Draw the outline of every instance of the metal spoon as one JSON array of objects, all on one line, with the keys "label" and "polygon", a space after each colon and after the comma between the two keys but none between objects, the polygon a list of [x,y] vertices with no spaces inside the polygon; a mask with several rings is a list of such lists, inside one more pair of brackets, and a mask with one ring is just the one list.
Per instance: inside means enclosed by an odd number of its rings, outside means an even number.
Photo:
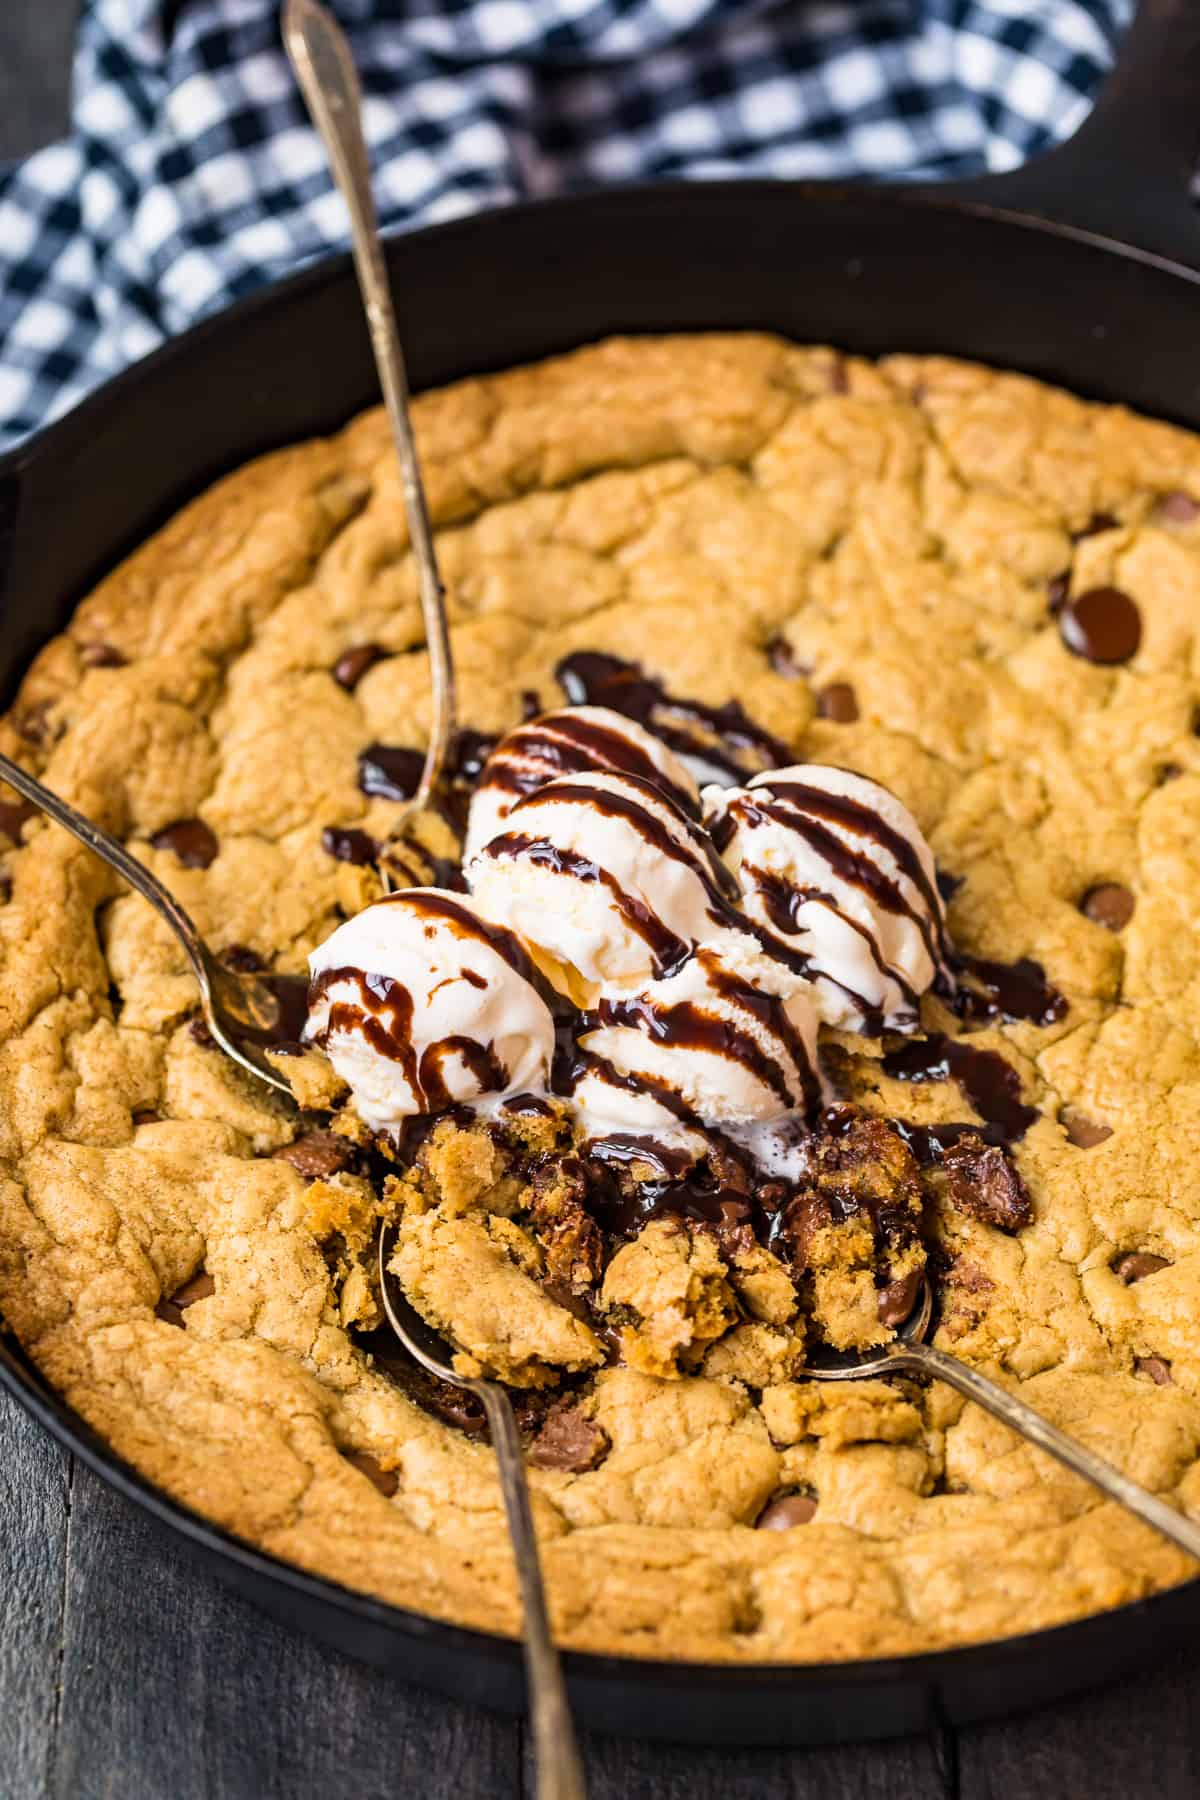
[{"label": "metal spoon", "polygon": [[217,1046],[241,1066],[282,1093],[292,1095],[288,1082],[266,1058],[265,1046],[281,1041],[282,1006],[277,984],[301,977],[267,977],[231,970],[207,947],[190,916],[166,887],[116,839],[77,811],[10,759],[0,753],[0,777],[25,799],[40,809],[112,868],[152,905],[169,926],[184,951],[197,982],[204,1021]]},{"label": "metal spoon", "polygon": [[932,1296],[927,1278],[913,1311],[899,1331],[897,1341],[877,1354],[829,1351],[820,1353],[820,1360],[806,1364],[799,1374],[820,1381],[849,1381],[905,1373],[929,1376],[943,1381],[1039,1448],[1045,1450],[1195,1558],[1200,1559],[1200,1524],[1195,1523],[995,1383],[955,1357],[923,1341],[931,1320]]},{"label": "metal spoon", "polygon": [[551,1634],[526,1472],[512,1407],[506,1390],[496,1382],[463,1377],[454,1369],[449,1348],[414,1309],[388,1268],[395,1240],[395,1227],[383,1226],[379,1242],[379,1278],[384,1310],[392,1329],[411,1356],[425,1371],[477,1397],[484,1407],[496,1456],[522,1599],[524,1618],[524,1650],[534,1736],[538,1800],[585,1800],[585,1786],[558,1652]]},{"label": "metal spoon", "polygon": [[409,387],[372,193],[370,164],[363,131],[361,90],[348,43],[334,19],[316,0],[287,0],[283,17],[284,42],[315,127],[323,141],[333,174],[349,212],[353,255],[383,395],[401,467],[404,503],[419,577],[421,603],[432,681],[432,715],[429,741],[418,789],[383,846],[378,863],[385,887],[392,885],[386,859],[387,846],[401,836],[413,814],[429,804],[455,736],[455,685],[445,601],[409,409]]}]

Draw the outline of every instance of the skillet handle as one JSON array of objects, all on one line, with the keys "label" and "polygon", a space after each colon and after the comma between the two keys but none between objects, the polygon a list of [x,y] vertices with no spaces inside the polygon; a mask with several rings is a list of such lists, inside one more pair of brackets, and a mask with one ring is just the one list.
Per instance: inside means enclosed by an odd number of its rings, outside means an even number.
[{"label": "skillet handle", "polygon": [[1070,140],[1010,173],[949,185],[947,192],[972,204],[1032,214],[1140,249],[1193,270],[1200,269],[1200,210],[1190,194],[1200,145],[1200,3],[1196,0],[1138,0],[1137,13],[1091,114]]}]

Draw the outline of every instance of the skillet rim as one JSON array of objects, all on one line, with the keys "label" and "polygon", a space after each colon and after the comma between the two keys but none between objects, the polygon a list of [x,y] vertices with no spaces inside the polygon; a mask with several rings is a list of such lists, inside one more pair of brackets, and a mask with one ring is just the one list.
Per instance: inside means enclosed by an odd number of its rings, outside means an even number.
[{"label": "skillet rim", "polygon": [[[574,1650],[563,1653],[571,1683],[616,1687],[692,1688],[728,1702],[843,1690],[831,1712],[846,1704],[850,1690],[923,1692],[929,1724],[960,1723],[1035,1706],[1038,1700],[979,1699],[979,1692],[999,1670],[1072,1665],[1077,1650],[1094,1651],[1102,1636],[1131,1646],[1104,1659],[1100,1672],[1049,1684],[1045,1702],[1109,1679],[1132,1663],[1134,1642],[1164,1657],[1200,1617],[1200,1575],[1132,1602],[1029,1632],[895,1657],[816,1662],[703,1662]],[[47,1382],[21,1348],[13,1354],[0,1318],[0,1385],[61,1444],[111,1487],[197,1554],[307,1607],[380,1628],[418,1650],[421,1644],[464,1661],[499,1663],[508,1684],[521,1679],[520,1641],[393,1605],[301,1569],[228,1533],[155,1485],[117,1454]],[[508,204],[412,230],[386,233],[388,247],[504,230],[514,218],[550,227],[563,211],[603,213],[676,195],[689,205],[783,190],[801,205],[808,199],[850,207],[860,202],[972,218],[1083,247],[1200,287],[1200,269],[1097,232],[1017,209],[1003,201],[1003,178],[986,178],[975,184],[930,186],[757,179],[650,181]],[[172,362],[201,352],[206,342],[307,293],[351,276],[351,254],[343,251],[319,256],[205,317],[85,396],[77,405],[0,456],[0,483],[19,481],[30,468],[65,452],[109,409]],[[852,1732],[829,1726],[776,1736],[752,1729],[673,1731],[605,1719],[603,1728],[645,1738],[683,1738],[706,1743],[815,1743],[865,1739],[916,1729],[911,1710],[902,1723]],[[944,1707],[946,1686],[975,1689],[977,1699]],[[319,1624],[302,1617],[300,1629],[332,1641]],[[422,1681],[422,1672],[404,1668],[402,1678]],[[475,1693],[478,1703],[508,1706]]]}]

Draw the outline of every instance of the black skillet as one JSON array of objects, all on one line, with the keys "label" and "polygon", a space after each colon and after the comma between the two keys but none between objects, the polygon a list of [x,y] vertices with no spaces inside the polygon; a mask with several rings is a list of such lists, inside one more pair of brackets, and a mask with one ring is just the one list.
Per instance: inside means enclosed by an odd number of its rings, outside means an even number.
[{"label": "black skillet", "polygon": [[[942,352],[1019,370],[1200,429],[1200,221],[1187,196],[1200,129],[1200,0],[1145,0],[1097,109],[1073,142],[1016,174],[933,190],[761,182],[640,188],[523,206],[401,237],[389,249],[415,386],[429,386],[566,350],[610,333],[757,327],[870,355],[899,350]],[[336,427],[377,395],[349,259],[338,256],[258,294],[174,341],[0,463],[0,682],[10,698],[22,669],[96,579],[210,480],[259,452]],[[1050,1631],[909,1658],[813,1666],[695,1666],[572,1654],[567,1671],[580,1720],[622,1734],[713,1743],[822,1742],[918,1731],[937,1721],[965,1722],[1056,1698],[1142,1667],[1200,1631],[1200,1585],[1193,1584]],[[118,1459],[46,1385],[17,1350],[0,1342],[0,1381],[68,1448],[181,1539],[214,1574],[271,1613],[353,1654],[465,1699],[514,1710],[524,1704],[520,1654],[515,1644],[370,1601],[245,1547],[162,1495]]]}]

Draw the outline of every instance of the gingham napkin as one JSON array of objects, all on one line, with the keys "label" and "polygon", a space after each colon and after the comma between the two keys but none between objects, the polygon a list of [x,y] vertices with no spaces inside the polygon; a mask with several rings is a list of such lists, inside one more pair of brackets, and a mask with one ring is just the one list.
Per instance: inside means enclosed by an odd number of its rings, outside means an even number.
[{"label": "gingham napkin", "polygon": [[[380,212],[385,225],[410,225],[516,199],[630,179],[740,174],[811,177],[948,178],[1009,168],[1075,130],[1107,68],[1133,0],[557,0],[334,0],[364,81]],[[204,314],[344,240],[345,219],[280,46],[279,7],[268,0],[84,0],[75,72],[72,136],[0,175],[0,444],[12,442],[76,402],[90,388]]]}]

